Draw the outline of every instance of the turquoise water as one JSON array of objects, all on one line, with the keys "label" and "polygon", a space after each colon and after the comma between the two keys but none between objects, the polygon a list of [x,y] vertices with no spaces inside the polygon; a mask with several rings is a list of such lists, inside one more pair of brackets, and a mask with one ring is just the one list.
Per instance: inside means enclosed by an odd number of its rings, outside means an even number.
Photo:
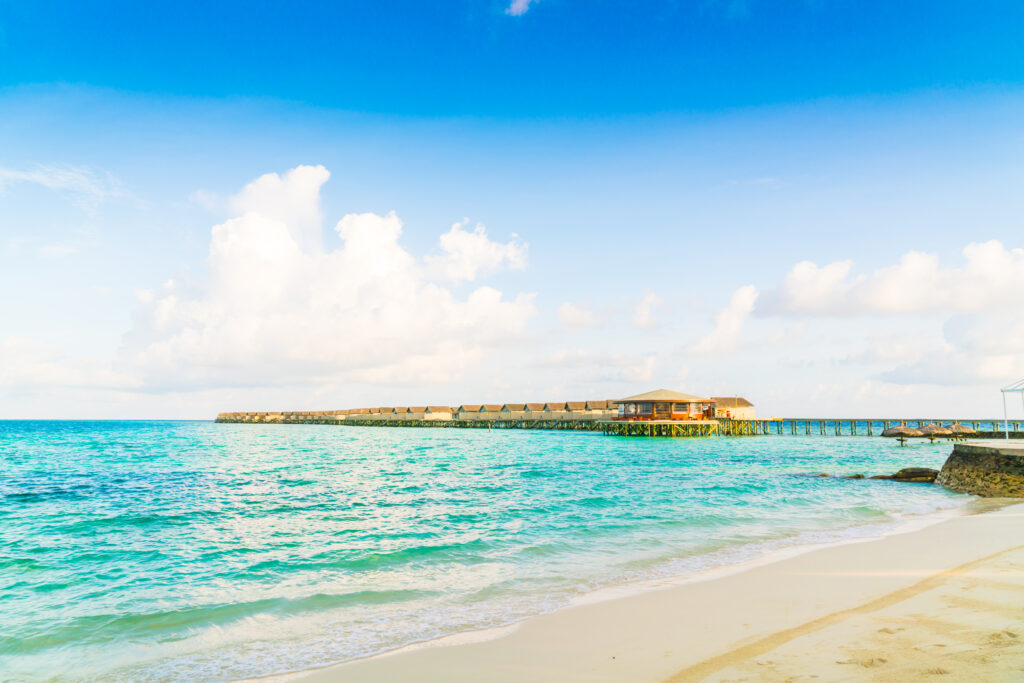
[{"label": "turquoise water", "polygon": [[452,633],[500,625],[557,608],[594,589],[636,580],[682,574],[757,557],[787,546],[879,534],[913,517],[963,505],[968,498],[929,486],[811,477],[807,473],[886,473],[908,465],[940,466],[951,449],[947,443],[900,448],[878,437],[775,436],[737,439],[642,439],[586,433],[315,426],[224,425],[200,422],[0,422],[0,679],[219,680],[299,669],[344,660]]}]

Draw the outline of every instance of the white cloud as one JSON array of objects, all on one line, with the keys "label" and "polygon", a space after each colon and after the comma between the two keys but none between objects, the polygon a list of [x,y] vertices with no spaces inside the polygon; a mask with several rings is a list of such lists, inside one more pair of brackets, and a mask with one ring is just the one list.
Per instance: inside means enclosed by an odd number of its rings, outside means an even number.
[{"label": "white cloud", "polygon": [[655,315],[655,309],[661,305],[661,298],[649,290],[645,290],[643,297],[634,309],[633,324],[642,328],[654,328],[657,324],[657,319]]},{"label": "white cloud", "polygon": [[463,229],[468,221],[453,224],[451,229],[440,237],[441,254],[428,257],[427,263],[439,277],[453,282],[472,281],[479,275],[492,273],[504,267],[516,270],[525,268],[526,262],[527,246],[513,241],[504,244],[491,241],[487,236],[485,226],[479,223],[471,232]]},{"label": "white cloud", "polygon": [[512,0],[512,1],[505,11],[506,14],[513,16],[520,16],[526,13],[537,0]]},{"label": "white cloud", "polygon": [[[293,241],[304,251],[319,251],[322,247],[322,217],[319,198],[320,188],[330,177],[328,170],[322,166],[299,166],[288,171],[283,175],[272,173],[265,174],[247,185],[242,191],[228,202],[229,209],[240,215],[255,214],[284,224]],[[208,198],[205,194],[194,195],[197,199]]]},{"label": "white cloud", "polygon": [[902,364],[882,373],[880,377],[886,381],[898,384],[961,385],[978,385],[1001,386],[1024,377],[1024,311],[1018,306],[1016,310],[1008,310],[995,314],[978,313],[952,316],[944,325],[941,338],[927,348],[920,348],[913,361]]},{"label": "white cloud", "polygon": [[4,192],[6,187],[18,183],[31,183],[56,191],[69,193],[81,204],[88,206],[95,206],[112,197],[123,194],[121,183],[109,173],[101,174],[89,168],[66,165],[38,165],[30,170],[20,170],[0,168],[0,193]]},{"label": "white cloud", "polygon": [[470,279],[501,266],[522,267],[522,252],[517,245],[493,245],[481,228],[469,234],[456,225],[440,241],[446,255],[426,266],[399,244],[403,222],[395,215],[349,214],[335,225],[337,247],[323,248],[316,237],[320,219],[319,190],[330,174],[321,167],[299,167],[281,175],[267,174],[250,184],[230,203],[240,215],[212,228],[208,280],[194,291],[170,281],[160,292],[141,292],[132,330],[127,338],[122,359],[144,376],[147,386],[188,388],[271,385],[352,381],[417,383],[456,379],[463,368],[497,348],[512,343],[534,312],[531,294],[507,300],[492,287],[480,286],[461,299],[435,280],[440,273],[450,279]]},{"label": "white cloud", "polygon": [[696,354],[707,354],[726,353],[734,350],[738,344],[740,332],[747,318],[753,311],[758,295],[757,289],[751,285],[739,287],[731,296],[729,304],[716,315],[715,322],[715,328],[708,334],[703,337],[694,345],[690,347],[689,352]]},{"label": "white cloud", "polygon": [[912,251],[903,255],[898,263],[866,274],[851,275],[853,267],[852,261],[839,261],[822,267],[807,261],[799,263],[786,275],[777,291],[766,297],[765,312],[841,316],[879,313],[894,314],[920,313],[971,312],[996,309],[1019,301],[1020,292],[1024,290],[1024,249],[1007,249],[998,241],[968,244],[963,250],[964,262],[961,266],[942,266],[937,255]]},{"label": "white cloud", "polygon": [[559,307],[557,314],[561,322],[571,328],[579,328],[592,327],[598,325],[600,321],[599,317],[591,311],[584,307],[574,305],[566,302]]}]

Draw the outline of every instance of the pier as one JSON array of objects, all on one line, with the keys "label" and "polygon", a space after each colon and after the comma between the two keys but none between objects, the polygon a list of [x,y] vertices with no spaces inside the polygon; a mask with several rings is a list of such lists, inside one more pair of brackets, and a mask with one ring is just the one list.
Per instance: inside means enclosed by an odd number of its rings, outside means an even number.
[{"label": "pier", "polygon": [[[887,429],[900,425],[919,428],[932,423],[947,426],[958,423],[975,429],[978,438],[1004,438],[1004,423],[1001,419],[903,418],[791,418],[684,420],[619,420],[587,416],[552,419],[415,419],[397,420],[365,414],[341,414],[331,411],[303,412],[221,413],[215,421],[221,423],[272,424],[307,424],[385,427],[458,429],[520,429],[600,432],[607,435],[627,436],[679,437],[745,436],[879,436]],[[1008,426],[1011,438],[1024,438],[1024,421],[1009,421]]]}]

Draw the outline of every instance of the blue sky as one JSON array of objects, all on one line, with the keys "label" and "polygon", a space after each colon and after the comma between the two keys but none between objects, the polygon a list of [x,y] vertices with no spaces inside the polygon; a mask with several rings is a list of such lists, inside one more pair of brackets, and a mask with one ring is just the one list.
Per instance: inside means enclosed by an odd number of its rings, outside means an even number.
[{"label": "blue sky", "polygon": [[[1016,294],[1024,279],[1022,244],[1024,9],[1008,4],[707,1],[631,3],[543,0],[521,3],[450,2],[178,4],[0,2],[0,284],[9,294],[0,328],[0,411],[13,417],[205,417],[219,410],[606,397],[665,385],[697,393],[747,394],[765,414],[994,414],[1001,406],[996,388],[1024,374],[1024,305]],[[402,222],[401,235],[363,252],[352,245],[392,230],[391,211]],[[247,293],[274,282],[288,296],[254,303]],[[323,243],[286,257],[284,234]],[[349,221],[347,247],[334,228],[347,215],[364,215]],[[265,174],[279,174],[248,192],[242,189]],[[288,170],[323,165],[325,175]],[[285,327],[311,347],[288,343]],[[257,214],[288,228],[276,234]]]}]

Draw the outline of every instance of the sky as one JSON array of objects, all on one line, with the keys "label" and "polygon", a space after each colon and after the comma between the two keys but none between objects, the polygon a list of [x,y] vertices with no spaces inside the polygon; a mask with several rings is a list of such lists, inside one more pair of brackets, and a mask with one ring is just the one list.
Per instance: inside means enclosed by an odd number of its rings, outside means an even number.
[{"label": "sky", "polygon": [[0,418],[212,418],[217,412],[615,398],[661,387],[703,395],[745,395],[765,417],[988,417],[1002,414],[1000,387],[1024,377],[1024,12],[1016,3],[655,0],[643,3],[571,0],[332,3],[0,2]]}]

